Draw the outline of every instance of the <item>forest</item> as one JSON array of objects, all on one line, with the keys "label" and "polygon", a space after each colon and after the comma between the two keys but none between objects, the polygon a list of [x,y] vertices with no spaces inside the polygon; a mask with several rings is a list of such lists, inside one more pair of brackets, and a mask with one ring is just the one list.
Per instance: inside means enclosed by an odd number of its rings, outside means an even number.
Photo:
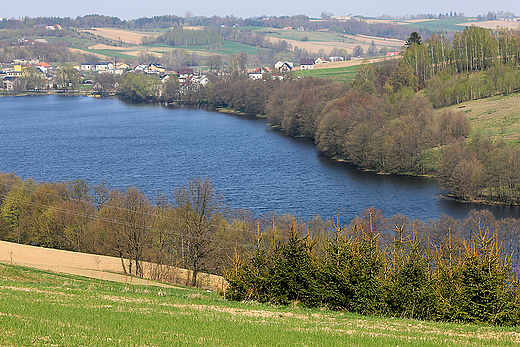
[{"label": "forest", "polygon": [[287,215],[272,213],[254,217],[249,211],[228,209],[222,195],[215,191],[211,182],[205,179],[192,179],[168,193],[159,194],[151,200],[139,188],[113,189],[103,183],[91,185],[82,180],[58,182],[36,182],[31,179],[24,180],[14,174],[0,174],[0,240],[30,245],[113,256],[121,259],[122,272],[136,276],[143,276],[142,261],[155,263],[152,273],[154,279],[178,284],[173,267],[188,268],[193,274],[190,282],[179,284],[197,286],[198,274],[204,272],[223,275],[230,283],[224,297],[234,300],[252,300],[282,305],[291,304],[357,312],[362,314],[498,325],[518,325],[520,319],[518,285],[520,221],[512,218],[497,220],[490,211],[470,212],[463,221],[445,215],[436,220],[409,220],[405,215],[384,216],[378,209],[368,208],[351,220],[343,222],[339,214],[334,220],[324,221],[318,216],[306,221]]}]

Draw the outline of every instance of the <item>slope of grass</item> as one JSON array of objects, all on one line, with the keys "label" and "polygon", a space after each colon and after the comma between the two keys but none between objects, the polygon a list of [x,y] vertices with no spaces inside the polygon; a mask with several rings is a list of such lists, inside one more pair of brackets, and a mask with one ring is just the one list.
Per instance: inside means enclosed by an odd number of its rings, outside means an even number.
[{"label": "slope of grass", "polygon": [[408,24],[408,26],[419,28],[426,28],[430,30],[435,32],[442,31],[462,31],[465,29],[465,25],[458,25],[468,22],[464,20],[455,20],[441,19],[439,20],[432,20],[414,23]]},{"label": "slope of grass", "polygon": [[231,55],[235,53],[239,53],[244,52],[250,55],[254,55],[258,54],[258,50],[264,50],[263,48],[250,46],[239,43],[227,41],[224,42],[219,50],[215,50],[206,45],[192,46],[168,46],[173,49],[178,48],[190,51],[194,51],[204,53],[212,54]]},{"label": "slope of grass", "polygon": [[515,145],[520,145],[520,93],[508,95],[498,95],[494,97],[465,102],[459,105],[449,107],[456,112],[463,112],[469,118],[471,125],[471,136],[478,134],[482,136],[490,137],[493,141],[502,140]]},{"label": "slope of grass", "polygon": [[330,68],[314,69],[295,71],[292,73],[296,76],[308,76],[328,78],[340,81],[350,82],[354,80],[356,76],[359,65],[354,66],[335,68]]},{"label": "slope of grass", "polygon": [[282,39],[289,40],[296,40],[298,41],[305,37],[307,38],[307,41],[314,42],[336,42],[340,43],[345,41],[342,37],[332,34],[326,32],[306,31],[289,30],[269,28],[269,30],[265,30],[266,32],[266,36]]},{"label": "slope of grass", "polygon": [[109,57],[115,57],[126,60],[133,60],[137,58],[135,57],[127,54],[121,53],[122,52],[115,49],[114,50],[106,49],[87,49],[89,50],[84,50],[86,54],[87,53],[91,53],[100,54]]},{"label": "slope of grass", "polygon": [[210,292],[191,289],[167,289],[151,286],[136,286],[49,273],[0,264],[0,345],[48,345],[71,346],[83,345],[98,346],[110,345],[183,346],[189,345],[220,346],[289,346],[295,345],[322,346],[512,346],[520,344],[517,329],[447,324],[362,316],[349,313],[269,306],[255,303],[247,304],[227,301]]}]

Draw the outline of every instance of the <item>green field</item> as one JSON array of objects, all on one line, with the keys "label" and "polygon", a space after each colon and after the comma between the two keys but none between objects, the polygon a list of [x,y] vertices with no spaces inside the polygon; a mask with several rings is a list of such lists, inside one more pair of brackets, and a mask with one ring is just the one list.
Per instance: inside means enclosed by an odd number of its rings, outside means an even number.
[{"label": "green field", "polygon": [[489,346],[517,346],[520,342],[518,329],[436,323],[411,320],[371,317],[339,312],[226,301],[212,292],[192,289],[174,288],[168,289],[151,286],[138,286],[44,272],[0,264],[0,346],[82,346],[186,346],[190,345],[213,346]]},{"label": "green field", "polygon": [[491,138],[493,141],[502,140],[514,145],[520,145],[520,93],[508,95],[499,95],[492,97],[469,101],[448,108],[456,112],[462,112],[469,118],[471,125],[471,132],[470,136],[474,136],[478,134],[482,136]]},{"label": "green field", "polygon": [[332,68],[314,69],[295,71],[293,73],[294,76],[300,76],[304,77],[308,76],[328,78],[340,81],[344,81],[351,82],[355,79],[359,66],[349,66],[351,67]]},{"label": "green field", "polygon": [[169,47],[173,49],[184,49],[190,51],[202,52],[212,54],[231,55],[235,53],[239,53],[244,52],[250,55],[254,55],[258,54],[258,50],[263,50],[263,48],[250,46],[234,42],[226,41],[222,44],[222,48],[218,50],[214,50],[209,47],[205,45],[195,46],[167,46],[163,45],[163,47]]},{"label": "green field", "polygon": [[[426,20],[418,22],[411,23],[405,20],[392,20],[393,23],[398,23],[415,28],[425,28],[429,30],[434,32],[443,31],[463,31],[466,25],[458,25],[460,24],[467,23],[468,26],[472,24],[466,20],[439,19],[434,19],[432,20]],[[373,20],[376,22],[378,20]]]},{"label": "green field", "polygon": [[305,31],[290,30],[270,28],[269,29],[259,30],[258,32],[266,31],[266,36],[282,39],[289,40],[293,40],[300,41],[302,38],[307,37],[307,41],[312,42],[339,42],[337,43],[345,42],[345,39],[337,35],[325,32]]},{"label": "green field", "polygon": [[108,57],[116,57],[120,59],[129,60],[133,60],[138,58],[135,57],[127,54],[121,53],[122,52],[115,49],[114,50],[104,49],[87,49],[89,50],[84,50],[85,53],[92,53],[104,55]]},{"label": "green field", "polygon": [[466,25],[458,25],[463,23],[467,23],[467,21],[459,20],[444,20],[440,19],[442,20],[438,20],[426,21],[417,23],[409,24],[409,26],[417,27],[422,28],[427,28],[427,29],[435,32],[442,31],[463,31]]}]

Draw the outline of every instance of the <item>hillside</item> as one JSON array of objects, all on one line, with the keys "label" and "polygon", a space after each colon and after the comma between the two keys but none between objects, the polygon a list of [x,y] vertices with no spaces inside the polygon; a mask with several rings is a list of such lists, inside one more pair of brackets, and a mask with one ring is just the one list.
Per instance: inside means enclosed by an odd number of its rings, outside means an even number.
[{"label": "hillside", "polygon": [[255,303],[243,303],[229,302],[207,291],[157,287],[151,283],[147,285],[123,284],[102,280],[38,271],[20,267],[0,264],[0,346],[38,345],[57,345],[62,346],[83,345],[184,346],[189,345],[222,346],[339,346],[517,346],[520,342],[520,336],[517,329],[434,323],[394,318],[367,317],[343,312],[280,307]]},{"label": "hillside", "polygon": [[478,134],[486,137],[490,137],[495,141],[500,139],[515,145],[520,144],[520,93],[508,95],[499,95],[494,97],[465,102],[459,105],[452,106],[447,108],[457,112],[461,112],[469,118],[471,125],[471,136]]}]

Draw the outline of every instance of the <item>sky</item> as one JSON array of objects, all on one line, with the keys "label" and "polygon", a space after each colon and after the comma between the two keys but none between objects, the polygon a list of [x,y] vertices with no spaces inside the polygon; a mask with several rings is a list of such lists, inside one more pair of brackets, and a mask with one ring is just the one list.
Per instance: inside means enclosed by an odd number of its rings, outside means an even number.
[{"label": "sky", "polygon": [[439,14],[452,12],[463,13],[469,17],[485,14],[489,11],[509,11],[520,17],[520,0],[496,0],[492,2],[469,0],[442,0],[428,1],[406,0],[386,1],[378,0],[332,0],[326,1],[304,0],[287,2],[275,0],[193,0],[183,1],[161,0],[148,1],[136,0],[85,0],[81,1],[73,0],[3,0],[0,9],[0,17],[19,18],[26,16],[31,17],[76,17],[91,14],[114,16],[126,20],[170,14],[184,17],[187,11],[191,11],[193,15],[210,17],[214,15],[222,16],[231,15],[242,18],[255,17],[263,15],[288,16],[302,14],[312,17],[319,17],[322,12],[332,13],[337,16],[353,14],[369,17],[375,17],[383,15],[398,16],[425,13]]}]

